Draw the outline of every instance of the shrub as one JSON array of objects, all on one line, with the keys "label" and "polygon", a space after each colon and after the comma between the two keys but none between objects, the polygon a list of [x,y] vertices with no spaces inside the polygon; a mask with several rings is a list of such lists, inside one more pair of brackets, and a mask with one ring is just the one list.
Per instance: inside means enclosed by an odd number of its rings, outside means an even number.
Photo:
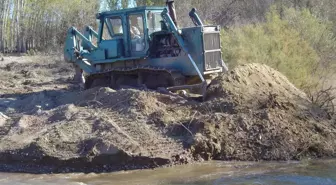
[{"label": "shrub", "polygon": [[333,23],[327,20],[319,18],[308,11],[310,10],[304,9],[301,11],[297,11],[293,8],[285,9],[284,18],[289,24],[294,29],[299,32],[301,38],[308,42],[314,49],[317,53],[319,57],[319,67],[316,72],[320,77],[327,76],[330,74],[334,74],[336,70],[336,52],[335,54],[336,48],[336,39],[333,28]]},{"label": "shrub", "polygon": [[299,87],[302,87],[311,84],[316,83],[314,72],[318,65],[319,57],[317,53],[308,41],[304,40],[301,36],[299,31],[292,26],[287,20],[281,19],[279,14],[273,7],[270,12],[267,14],[265,23],[256,24],[233,28],[222,32],[222,45],[223,57],[231,68],[240,64],[257,62],[266,64],[278,70],[287,76],[293,83]]},{"label": "shrub", "polygon": [[37,52],[33,49],[29,49],[28,51],[27,49],[27,54],[28,56],[32,56],[36,55]]}]

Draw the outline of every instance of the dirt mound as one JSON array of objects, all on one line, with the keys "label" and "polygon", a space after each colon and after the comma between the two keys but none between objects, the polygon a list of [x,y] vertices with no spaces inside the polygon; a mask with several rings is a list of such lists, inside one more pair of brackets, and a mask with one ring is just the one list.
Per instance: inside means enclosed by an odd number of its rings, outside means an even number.
[{"label": "dirt mound", "polygon": [[299,99],[307,100],[305,93],[304,93],[293,85],[284,75],[277,71],[263,64],[256,64],[248,64],[240,66],[236,68],[231,71],[227,75],[223,75],[213,80],[209,87],[208,94],[208,99],[221,98],[229,98],[242,105],[254,105],[258,100],[267,98],[271,95],[275,95],[278,99],[291,100],[295,101]]},{"label": "dirt mound", "polygon": [[56,106],[54,102],[51,94],[46,92],[42,92],[34,94],[27,96],[23,96],[23,97],[11,102],[9,106],[9,107],[22,112],[34,113],[40,109],[49,109]]},{"label": "dirt mound", "polygon": [[[13,110],[4,112],[8,117],[0,128],[0,162],[4,164],[17,165],[23,171],[40,169],[44,172],[93,171],[97,172],[126,169],[148,168],[165,165],[186,163],[191,161],[216,159],[225,160],[278,160],[299,159],[309,157],[324,157],[336,155],[336,124],[329,118],[317,116],[311,112],[310,103],[303,92],[293,86],[282,74],[262,64],[251,64],[240,66],[228,73],[218,77],[210,84],[207,95],[208,100],[204,102],[199,102],[171,94],[162,94],[152,91],[143,91],[131,89],[114,90],[109,88],[95,88],[83,91],[76,90],[70,91],[60,89],[36,92],[17,96],[10,95],[0,102],[0,111]],[[61,69],[53,69],[56,65],[51,67],[50,71],[56,71]],[[0,169],[9,169],[1,164]],[[40,73],[35,73],[39,79]]]},{"label": "dirt mound", "polygon": [[153,111],[157,109],[164,108],[165,106],[164,104],[158,101],[156,97],[160,95],[154,92],[147,92],[130,89],[123,89],[118,91],[108,88],[95,88],[84,92],[78,93],[72,93],[60,98],[59,100],[61,104],[68,102],[71,102],[79,106],[89,106],[107,108],[120,111],[118,112],[125,112],[129,113],[133,111],[134,113],[138,110],[145,114],[149,114]]},{"label": "dirt mound", "polygon": [[204,158],[212,158],[226,160],[281,160],[298,159],[308,157],[312,157],[335,156],[336,146],[336,133],[335,124],[330,118],[324,117],[318,117],[313,113],[309,101],[304,93],[298,89],[281,74],[275,70],[265,65],[259,64],[249,64],[240,66],[230,72],[215,79],[209,87],[208,96],[209,101],[197,106],[197,109],[206,114],[199,118],[194,124],[198,124],[202,123],[204,127],[199,133],[195,140],[194,151]]},{"label": "dirt mound", "polygon": [[[82,167],[82,171],[94,169],[98,171],[104,171],[154,167],[162,165],[178,164],[193,160],[184,147],[183,144],[166,135],[165,128],[149,123],[151,114],[159,112],[163,114],[170,105],[176,105],[183,98],[164,95],[154,92],[148,92],[130,89],[116,91],[109,88],[95,88],[86,91],[67,93],[52,99],[57,108],[46,110],[35,111],[32,115],[24,115],[16,121],[8,132],[2,139],[0,146],[0,154],[1,158],[12,163],[19,161],[24,164],[34,160],[37,166],[46,163],[52,167],[51,171],[78,170]],[[35,105],[40,99],[35,96],[24,99],[26,106]],[[13,161],[7,158],[14,153],[16,157]],[[50,96],[43,96],[39,94],[37,97],[42,97],[41,99],[50,99]]]}]

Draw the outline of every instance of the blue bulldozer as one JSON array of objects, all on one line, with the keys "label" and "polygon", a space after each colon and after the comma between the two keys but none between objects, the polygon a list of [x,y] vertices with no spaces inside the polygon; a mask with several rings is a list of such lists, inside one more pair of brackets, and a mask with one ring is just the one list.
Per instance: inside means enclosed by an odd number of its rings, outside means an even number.
[{"label": "blue bulldozer", "polygon": [[213,77],[228,69],[222,59],[220,35],[220,26],[204,26],[195,9],[192,9],[189,14],[194,26],[185,28],[179,28],[176,15],[174,1],[172,0],[166,0],[167,7],[140,7],[101,12],[96,15],[98,22],[98,32],[88,25],[81,34],[76,28],[72,27],[68,30],[66,40],[64,51],[65,61],[74,63],[77,73],[79,72],[85,79],[83,81],[85,88],[91,88],[97,86],[106,86],[117,89],[125,86],[138,87],[145,87],[149,89],[154,89],[163,88],[169,91],[189,90],[198,94],[205,95],[206,88]]}]

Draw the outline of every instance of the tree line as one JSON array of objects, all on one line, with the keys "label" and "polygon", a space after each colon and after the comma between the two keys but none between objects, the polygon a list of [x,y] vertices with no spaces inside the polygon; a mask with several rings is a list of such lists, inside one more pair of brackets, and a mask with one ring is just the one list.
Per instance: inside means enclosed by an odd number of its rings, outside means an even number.
[{"label": "tree line", "polygon": [[72,1],[63,0],[0,0],[0,52],[26,52],[30,50],[39,50],[39,51],[61,47],[67,29],[71,26],[82,26],[95,19],[95,12],[97,11],[99,3],[87,0],[70,0]]},{"label": "tree line", "polygon": [[[89,25],[96,27],[95,15],[101,8],[102,4],[106,5],[105,10],[110,9],[120,9],[132,6],[160,6],[164,5],[164,0],[70,0],[4,0],[0,0],[0,52],[26,52],[32,50],[42,51],[45,50],[59,50],[63,45],[67,29],[72,25],[80,29],[85,25]],[[322,0],[318,1],[312,0],[206,0],[175,0],[179,21],[181,26],[188,26],[192,24],[188,16],[188,11],[193,7],[197,8],[200,15],[205,22],[211,24],[218,24],[225,28],[229,28],[235,26],[258,23],[266,21],[265,16],[271,6],[276,5],[279,9],[280,15],[283,7],[291,7],[295,9],[307,9],[317,16],[335,23],[336,21],[336,13],[334,9],[336,6],[336,1],[332,0]],[[332,28],[336,31],[336,23]]]}]

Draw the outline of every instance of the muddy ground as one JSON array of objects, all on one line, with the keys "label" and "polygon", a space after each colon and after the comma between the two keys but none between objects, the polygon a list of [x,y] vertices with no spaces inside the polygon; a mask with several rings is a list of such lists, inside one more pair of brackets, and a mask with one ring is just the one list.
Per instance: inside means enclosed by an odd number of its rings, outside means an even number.
[{"label": "muddy ground", "polygon": [[4,57],[4,61],[0,61],[0,171],[29,172],[33,173],[64,172],[103,172],[119,170],[150,168],[208,160],[292,160],[307,158],[336,157],[336,122],[333,115],[311,103],[305,93],[295,87],[280,73],[264,65],[254,64],[239,66],[228,73],[217,78],[210,84],[205,102],[199,102],[172,94],[160,94],[156,92],[131,89],[114,90],[109,88],[95,88],[84,91],[72,81],[73,69],[71,65],[63,62],[62,58],[56,56],[40,57]]}]

